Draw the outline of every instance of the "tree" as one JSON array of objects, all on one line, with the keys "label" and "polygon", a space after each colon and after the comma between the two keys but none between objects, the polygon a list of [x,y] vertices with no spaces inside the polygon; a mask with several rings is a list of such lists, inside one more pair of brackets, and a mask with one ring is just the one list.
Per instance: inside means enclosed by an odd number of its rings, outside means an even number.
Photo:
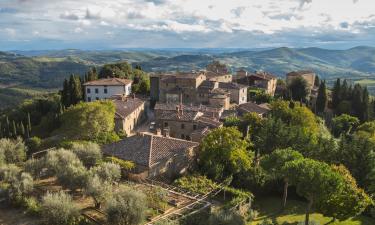
[{"label": "tree", "polygon": [[328,99],[326,89],[326,84],[324,80],[323,82],[321,82],[319,86],[317,98],[316,103],[316,109],[318,113],[323,113],[325,110],[327,103]]},{"label": "tree", "polygon": [[308,89],[306,80],[301,77],[297,77],[296,79],[295,77],[289,85],[288,88],[291,94],[291,99],[297,101],[306,102],[306,99],[308,95]]},{"label": "tree", "polygon": [[110,183],[118,182],[120,180],[121,176],[121,170],[119,165],[111,162],[105,162],[101,164],[92,168],[90,171],[91,174],[94,174],[98,176],[102,181]]},{"label": "tree", "polygon": [[95,166],[101,159],[102,161],[102,153],[99,145],[95,143],[89,142],[86,142],[82,143],[73,143],[71,150],[75,153],[85,166],[85,167],[89,168]]},{"label": "tree", "polygon": [[342,99],[341,98],[341,80],[338,78],[335,83],[332,90],[332,105],[333,109],[336,109],[337,107],[340,103]]},{"label": "tree", "polygon": [[333,221],[336,219],[343,221],[356,216],[360,215],[368,206],[373,204],[371,198],[365,193],[363,189],[359,188],[355,180],[347,169],[342,165],[337,166],[333,165],[332,169],[338,173],[344,178],[344,182],[342,190],[338,192],[333,192],[329,199],[320,203],[319,206],[320,211],[324,212],[325,216],[333,217]]},{"label": "tree", "polygon": [[65,111],[61,117],[62,126],[54,133],[62,134],[72,139],[79,140],[79,139],[88,140],[99,140],[104,137],[113,132],[114,126],[114,120],[115,108],[114,104],[110,101],[97,101],[93,102],[85,103],[80,103],[74,106],[69,108]]},{"label": "tree", "polygon": [[107,207],[106,207],[105,211],[107,215],[107,219],[110,224],[117,225],[137,225],[144,221],[145,217],[145,212],[147,208],[146,201],[146,196],[141,192],[130,188],[125,186],[121,186],[118,191],[114,193],[107,203]]},{"label": "tree", "polygon": [[0,139],[0,154],[3,154],[6,163],[18,163],[24,161],[26,158],[26,147],[24,143],[21,138],[16,138],[18,139],[14,140],[3,138],[4,139]]},{"label": "tree", "polygon": [[345,114],[343,114],[332,119],[332,132],[335,137],[339,137],[342,134],[348,135],[350,133],[358,126],[360,122],[359,122],[358,118]]},{"label": "tree", "polygon": [[112,77],[121,78],[132,79],[133,77],[133,73],[132,68],[130,64],[126,62],[119,62],[121,63],[108,64],[104,65],[100,71],[99,76],[99,78],[105,78]]},{"label": "tree", "polygon": [[51,193],[47,192],[47,193],[42,199],[42,215],[43,221],[47,224],[66,225],[70,225],[74,224],[78,222],[79,216],[79,209],[72,200],[71,196],[62,191],[55,193]]},{"label": "tree", "polygon": [[244,225],[246,224],[244,218],[240,215],[237,213],[230,210],[218,210],[213,212],[212,212],[209,217],[208,224],[211,225]]},{"label": "tree", "polygon": [[85,188],[85,194],[91,196],[93,199],[95,203],[95,207],[97,208],[101,208],[101,203],[107,199],[110,195],[112,190],[112,186],[106,181],[102,181],[99,177],[99,176],[95,174],[89,178]]},{"label": "tree", "polygon": [[65,79],[63,85],[63,90],[61,92],[61,101],[63,105],[67,107],[71,105],[70,89],[69,82],[67,79]]},{"label": "tree", "polygon": [[242,135],[235,127],[222,127],[211,131],[202,141],[199,156],[199,162],[202,172],[206,173],[210,177],[216,180],[224,179],[243,170],[250,168],[252,160],[253,154],[248,151],[249,143],[242,139]]},{"label": "tree", "polygon": [[283,179],[284,183],[283,195],[282,202],[282,208],[284,209],[286,205],[288,187],[289,185],[289,178],[287,172],[284,167],[286,163],[295,160],[299,160],[304,158],[301,153],[298,152],[290,148],[286,148],[288,149],[279,149],[274,151],[270,154],[265,156],[261,161],[261,164],[264,169],[268,172],[273,179]]},{"label": "tree", "polygon": [[83,93],[81,85],[81,80],[79,76],[71,74],[69,81],[70,100],[70,104],[74,105],[81,101],[83,98]]},{"label": "tree", "polygon": [[286,162],[285,169],[286,173],[290,180],[290,182],[296,186],[297,192],[300,195],[304,197],[308,200],[307,209],[306,207],[305,225],[309,225],[309,218],[312,207],[319,205],[319,203],[328,201],[334,192],[340,192],[342,189],[343,178],[340,174],[332,170],[328,164],[310,159],[302,159]]},{"label": "tree", "polygon": [[85,185],[87,180],[88,172],[76,155],[72,152],[64,149],[58,149],[60,150],[51,151],[47,153],[46,158],[46,164],[47,168],[51,171],[53,175],[57,176],[58,181],[63,185],[73,190],[79,188],[83,188]]}]

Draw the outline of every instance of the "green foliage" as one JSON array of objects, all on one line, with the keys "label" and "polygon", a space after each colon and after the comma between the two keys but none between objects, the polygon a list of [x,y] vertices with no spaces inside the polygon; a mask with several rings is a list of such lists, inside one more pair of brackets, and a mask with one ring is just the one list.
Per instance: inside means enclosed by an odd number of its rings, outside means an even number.
[{"label": "green foliage", "polygon": [[67,109],[62,115],[61,118],[62,125],[55,133],[68,137],[74,140],[93,140],[91,141],[101,140],[101,136],[105,136],[113,131],[114,127],[114,119],[115,109],[114,104],[110,101],[96,101],[94,102],[84,103],[80,103]]},{"label": "green foliage", "polygon": [[233,212],[229,210],[218,210],[220,211],[215,211],[211,213],[208,224],[211,225],[244,225],[246,224],[244,218],[240,215],[237,213]]},{"label": "green foliage", "polygon": [[111,157],[107,157],[104,159],[108,162],[111,162],[120,166],[122,168],[120,169],[126,170],[130,170],[134,168],[135,168],[135,166],[134,162],[124,160],[117,158],[113,156],[109,156]]},{"label": "green foliage", "polygon": [[119,165],[114,163],[109,162],[105,162],[103,163],[92,168],[91,167],[90,173],[98,175],[101,180],[110,183],[117,182],[120,180],[121,176],[121,169]]},{"label": "green foliage", "polygon": [[96,208],[100,208],[102,202],[103,202],[110,196],[112,191],[112,187],[111,184],[106,181],[101,180],[99,176],[95,174],[93,176],[89,177],[85,187],[84,192],[86,195],[90,196],[94,199],[95,205]]},{"label": "green foliage", "polygon": [[355,180],[350,173],[344,166],[340,165],[341,166],[332,166],[332,169],[340,174],[344,179],[343,189],[341,191],[335,192],[330,196],[328,200],[320,203],[319,208],[324,214],[326,216],[332,217],[341,221],[360,215],[368,206],[373,205],[373,201],[371,199],[364,191],[364,190],[358,187]]},{"label": "green foliage", "polygon": [[24,170],[29,173],[36,179],[40,177],[42,169],[45,168],[45,160],[43,159],[38,159],[32,158],[28,160],[27,160],[24,165]]},{"label": "green foliage", "polygon": [[235,127],[225,127],[212,130],[202,141],[199,156],[199,162],[202,172],[215,180],[222,180],[235,174],[241,171],[250,168],[253,154],[247,150],[249,143],[242,139],[242,135]]},{"label": "green foliage", "polygon": [[35,137],[32,137],[26,140],[26,145],[28,149],[27,153],[29,156],[34,153],[41,150],[41,147],[42,141],[39,137],[33,136]]},{"label": "green foliage", "polygon": [[228,196],[231,200],[225,204],[225,208],[229,208],[228,209],[232,208],[241,204],[247,204],[250,202],[252,202],[253,197],[254,197],[252,193],[238,189],[227,186],[226,185],[223,189],[226,195],[227,198]]},{"label": "green foliage", "polygon": [[301,77],[297,77],[292,80],[292,81],[288,86],[289,91],[291,95],[291,99],[295,101],[307,102],[306,101],[306,100],[308,93],[307,81],[303,78]]},{"label": "green foliage", "polygon": [[205,194],[218,188],[220,186],[219,185],[211,180],[204,176],[194,175],[190,176],[185,176],[178,179],[174,181],[174,185],[178,186],[184,189],[191,191],[195,193]]},{"label": "green foliage", "polygon": [[249,100],[250,100],[257,103],[257,104],[268,103],[272,102],[273,100],[273,96],[272,96],[268,94],[263,91],[258,91],[251,95],[250,96]]},{"label": "green foliage", "polygon": [[347,114],[343,114],[332,119],[332,132],[336,138],[343,134],[347,135],[353,131],[359,125],[359,121],[358,118],[351,116]]},{"label": "green foliage", "polygon": [[120,186],[119,190],[113,194],[113,195],[109,200],[106,207],[105,211],[107,216],[108,223],[115,225],[137,225],[145,220],[145,214],[147,206],[146,205],[146,197],[143,193],[125,186]]},{"label": "green foliage", "polygon": [[151,188],[145,191],[147,198],[148,207],[154,209],[159,210],[163,210],[164,212],[168,206],[168,200],[167,198],[168,192],[160,187],[151,187]]},{"label": "green foliage", "polygon": [[41,214],[41,206],[39,202],[36,198],[32,197],[29,197],[24,199],[24,206],[26,209],[26,214],[33,216],[36,216]]},{"label": "green foliage", "polygon": [[[319,86],[318,93],[316,101],[316,110],[318,113],[322,113],[324,112],[327,105],[328,99],[326,85],[325,81],[324,81],[319,84],[316,84]],[[317,75],[316,77],[318,77]]]},{"label": "green foliage", "polygon": [[102,160],[102,153],[99,145],[95,143],[89,142],[85,142],[77,143],[79,142],[74,142],[71,147],[71,151],[75,153],[85,166],[85,167],[89,168],[95,165]]},{"label": "green foliage", "polygon": [[63,89],[61,92],[61,101],[64,106],[67,107],[74,105],[83,100],[83,90],[82,85],[81,78],[77,75],[72,74],[69,79],[70,80],[66,79],[65,80],[63,84]]},{"label": "green foliage", "polygon": [[46,196],[43,196],[42,203],[42,217],[45,224],[68,225],[72,225],[77,224],[79,217],[79,210],[72,200],[71,196],[67,194],[62,191],[55,193],[51,193],[47,192]]},{"label": "green foliage", "polygon": [[26,147],[22,139],[20,138],[16,138],[18,139],[14,140],[3,138],[4,139],[0,139],[0,164],[2,159],[6,163],[18,163],[24,161],[26,158]]},{"label": "green foliage", "polygon": [[84,187],[87,181],[88,172],[76,155],[72,152],[64,149],[58,149],[60,150],[50,151],[46,156],[46,165],[48,169],[52,174],[56,176],[59,182],[64,186],[69,188],[73,190]]}]

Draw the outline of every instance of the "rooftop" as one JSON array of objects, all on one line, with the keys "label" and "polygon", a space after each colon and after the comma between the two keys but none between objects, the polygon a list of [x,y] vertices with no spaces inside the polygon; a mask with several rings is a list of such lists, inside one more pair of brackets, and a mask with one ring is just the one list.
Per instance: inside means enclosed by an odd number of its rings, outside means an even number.
[{"label": "rooftop", "polygon": [[116,111],[115,116],[118,117],[123,118],[123,119],[130,115],[133,112],[143,104],[146,103],[142,100],[137,98],[127,98],[123,99],[114,99],[113,101],[115,105],[116,109]]},{"label": "rooftop", "polygon": [[200,144],[199,143],[174,138],[145,134],[139,134],[134,136],[126,138],[120,141],[113,143],[105,145],[102,148],[104,154],[114,156],[121,159],[134,162],[139,165],[150,167],[165,159],[171,158],[179,154],[185,154],[188,149],[196,147]]},{"label": "rooftop", "polygon": [[248,87],[245,85],[240,84],[232,82],[230,83],[219,83],[219,88],[228,89],[242,89]]},{"label": "rooftop", "polygon": [[249,112],[254,112],[258,114],[264,114],[270,111],[269,106],[265,104],[257,105],[256,103],[250,102],[249,102],[239,105],[239,107],[241,110],[251,113]]},{"label": "rooftop", "polygon": [[105,78],[101,79],[92,81],[89,81],[83,84],[85,86],[120,86],[127,85],[132,83],[132,80],[117,78]]}]

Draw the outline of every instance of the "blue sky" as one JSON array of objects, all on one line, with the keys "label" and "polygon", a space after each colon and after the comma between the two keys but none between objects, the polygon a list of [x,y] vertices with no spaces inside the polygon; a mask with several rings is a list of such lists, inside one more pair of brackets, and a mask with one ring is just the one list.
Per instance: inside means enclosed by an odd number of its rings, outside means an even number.
[{"label": "blue sky", "polygon": [[314,46],[328,48],[348,48],[360,45],[366,45],[375,46],[375,5],[374,0],[99,0],[0,0],[0,50],[16,50],[61,49],[71,48],[86,49],[152,48],[260,48],[285,46],[290,47],[309,47]]}]

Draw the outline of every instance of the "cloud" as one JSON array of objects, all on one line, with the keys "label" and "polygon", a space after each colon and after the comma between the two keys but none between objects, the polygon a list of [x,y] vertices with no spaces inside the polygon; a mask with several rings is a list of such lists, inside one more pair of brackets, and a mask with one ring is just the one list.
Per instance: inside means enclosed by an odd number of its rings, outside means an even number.
[{"label": "cloud", "polygon": [[[3,33],[6,27],[16,30],[12,36],[13,40],[25,39],[32,35],[36,41],[44,38],[62,40],[72,43],[83,41],[107,42],[107,38],[112,37],[111,41],[122,43],[125,37],[128,43],[134,45],[138,41],[143,45],[150,46],[158,41],[163,45],[174,43],[185,47],[185,42],[189,42],[193,45],[206,45],[219,47],[223,45],[244,45],[254,43],[258,45],[274,45],[273,39],[278,39],[278,43],[286,43],[300,45],[305,40],[321,42],[317,37],[333,33],[337,34],[337,40],[346,38],[345,34],[362,35],[370,40],[375,32],[372,28],[375,26],[375,5],[372,0],[233,0],[229,1],[203,0],[110,0],[103,1],[91,0],[62,0],[58,1],[48,0],[0,0],[0,26]],[[147,35],[157,39],[141,42],[139,37]],[[88,34],[79,40],[75,34],[84,32]],[[33,31],[39,31],[38,35],[33,35]],[[253,41],[246,40],[251,36]],[[134,38],[131,43],[128,38]]]}]

